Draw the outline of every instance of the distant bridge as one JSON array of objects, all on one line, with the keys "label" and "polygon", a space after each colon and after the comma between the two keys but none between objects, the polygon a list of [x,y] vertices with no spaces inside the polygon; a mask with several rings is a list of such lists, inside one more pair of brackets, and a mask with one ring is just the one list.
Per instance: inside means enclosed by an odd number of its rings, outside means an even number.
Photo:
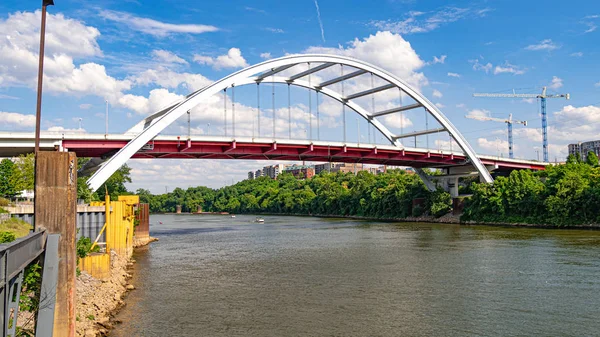
[{"label": "distant bridge", "polygon": [[[414,167],[430,190],[437,188],[431,177],[422,168],[439,168],[445,171],[444,175],[435,177],[455,196],[458,192],[458,176],[479,175],[481,181],[491,183],[493,179],[489,171],[498,170],[529,169],[539,170],[544,168],[544,163],[487,156],[478,156],[466,140],[441,111],[418,91],[399,78],[384,70],[362,61],[338,55],[290,55],[245,68],[190,94],[180,101],[144,119],[122,135],[106,135],[75,133],[43,133],[41,148],[48,150],[73,151],[80,157],[96,157],[87,167],[91,173],[95,170],[88,182],[93,190],[98,189],[114,172],[131,158],[216,159],[245,159],[258,160],[344,162]],[[353,143],[346,140],[346,115],[344,109],[343,138],[337,141],[304,140],[292,139],[290,114],[288,137],[275,137],[275,128],[271,138],[260,137],[254,138],[235,136],[235,88],[252,84],[256,86],[258,98],[261,82],[306,88],[311,92],[331,98],[369,123],[369,133],[372,127],[388,141],[389,145]],[[223,136],[189,136],[182,137],[158,135],[164,130],[195,107],[204,103],[217,93],[223,93],[224,115]],[[0,157],[33,151],[33,135],[28,133],[0,133]],[[394,132],[384,124],[387,116],[397,116],[404,121],[404,114],[421,108],[425,116],[425,124],[422,130],[405,133]],[[457,148],[451,151],[428,148],[411,148],[403,145],[402,139],[415,139],[445,132]],[[384,109],[375,112],[375,94],[394,91],[395,97],[400,97],[398,105]],[[230,135],[228,136],[227,90],[231,91],[231,108]],[[359,91],[347,94],[344,90],[344,82]],[[314,116],[309,111],[311,136]],[[433,118],[436,127],[430,127],[428,118]],[[411,101],[403,105],[403,97]],[[273,112],[276,107],[273,91]],[[311,81],[311,77],[316,75],[318,80]],[[332,71],[337,66],[342,72]],[[276,118],[272,111],[274,128]],[[319,118],[318,113],[316,117],[318,128]],[[288,89],[288,110],[290,98]],[[342,90],[334,90],[338,85]],[[261,113],[258,106],[258,119]]]}]

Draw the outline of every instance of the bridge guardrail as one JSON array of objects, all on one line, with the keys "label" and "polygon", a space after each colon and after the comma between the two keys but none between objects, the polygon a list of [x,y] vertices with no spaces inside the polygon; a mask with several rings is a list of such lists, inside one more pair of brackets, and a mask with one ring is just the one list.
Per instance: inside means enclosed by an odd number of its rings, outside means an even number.
[{"label": "bridge guardrail", "polygon": [[48,234],[44,231],[33,233],[9,243],[0,244],[0,312],[0,320],[2,328],[0,337],[15,336],[19,306],[19,302],[25,270],[28,265],[43,255],[44,259],[44,265],[42,273],[42,280],[39,309],[37,315],[37,326],[36,337],[52,337],[55,298],[56,292],[58,261],[58,234]]}]

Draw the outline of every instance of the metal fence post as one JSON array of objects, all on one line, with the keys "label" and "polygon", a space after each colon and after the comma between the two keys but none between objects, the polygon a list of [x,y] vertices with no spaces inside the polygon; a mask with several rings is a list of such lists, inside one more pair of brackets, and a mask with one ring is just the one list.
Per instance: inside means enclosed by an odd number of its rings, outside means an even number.
[{"label": "metal fence post", "polygon": [[58,278],[58,247],[60,234],[48,234],[46,243],[43,267],[39,307],[36,320],[36,328],[35,337],[52,337],[53,333],[54,314],[56,299],[56,293]]}]

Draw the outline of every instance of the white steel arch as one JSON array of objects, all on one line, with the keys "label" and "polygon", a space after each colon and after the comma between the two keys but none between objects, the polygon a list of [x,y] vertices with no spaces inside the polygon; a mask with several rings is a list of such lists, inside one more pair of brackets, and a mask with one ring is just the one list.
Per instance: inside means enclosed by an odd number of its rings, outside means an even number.
[{"label": "white steel arch", "polygon": [[[88,181],[92,190],[97,190],[108,178],[160,132],[174,122],[188,111],[212,96],[227,88],[254,83],[259,83],[268,77],[270,82],[291,84],[307,88],[324,94],[336,100],[345,104],[364,118],[376,128],[395,146],[403,147],[397,139],[407,135],[395,135],[376,119],[376,117],[416,108],[423,108],[438,121],[445,131],[449,132],[459,146],[470,160],[484,181],[489,183],[494,182],[490,174],[467,141],[441,111],[424,96],[401,79],[382,69],[365,62],[344,56],[334,55],[310,54],[306,55],[292,55],[270,60],[248,67],[223,78],[205,87],[190,94],[182,100],[146,118],[128,131],[138,135],[100,167]],[[359,105],[351,100],[392,88],[400,89],[418,103],[411,105],[374,113],[370,113]],[[343,95],[326,87],[330,84],[339,82],[366,73],[371,73],[387,82],[384,86],[349,95]],[[311,84],[299,78],[337,64],[352,67],[359,70],[334,79],[316,84]],[[277,74],[296,65],[308,63],[322,64],[310,70],[288,77],[274,76]],[[433,132],[427,131],[411,133],[411,136],[423,135]]]}]

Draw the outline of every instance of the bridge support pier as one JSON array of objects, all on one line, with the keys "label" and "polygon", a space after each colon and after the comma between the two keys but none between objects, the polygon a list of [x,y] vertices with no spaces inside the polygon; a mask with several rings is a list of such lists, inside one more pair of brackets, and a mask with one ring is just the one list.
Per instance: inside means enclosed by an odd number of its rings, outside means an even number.
[{"label": "bridge support pier", "polygon": [[458,181],[458,177],[454,177],[450,178],[447,178],[446,181],[447,188],[446,189],[450,194],[452,198],[455,198],[459,196],[459,191],[458,187],[459,187]]},{"label": "bridge support pier", "polygon": [[53,336],[75,337],[75,303],[76,253],[75,241],[76,237],[77,201],[77,160],[75,154],[71,152],[47,152],[39,151],[36,157],[36,166],[35,207],[34,212],[35,230],[46,229],[49,234],[60,234],[58,245],[58,286],[56,290],[56,300],[54,314]]}]

